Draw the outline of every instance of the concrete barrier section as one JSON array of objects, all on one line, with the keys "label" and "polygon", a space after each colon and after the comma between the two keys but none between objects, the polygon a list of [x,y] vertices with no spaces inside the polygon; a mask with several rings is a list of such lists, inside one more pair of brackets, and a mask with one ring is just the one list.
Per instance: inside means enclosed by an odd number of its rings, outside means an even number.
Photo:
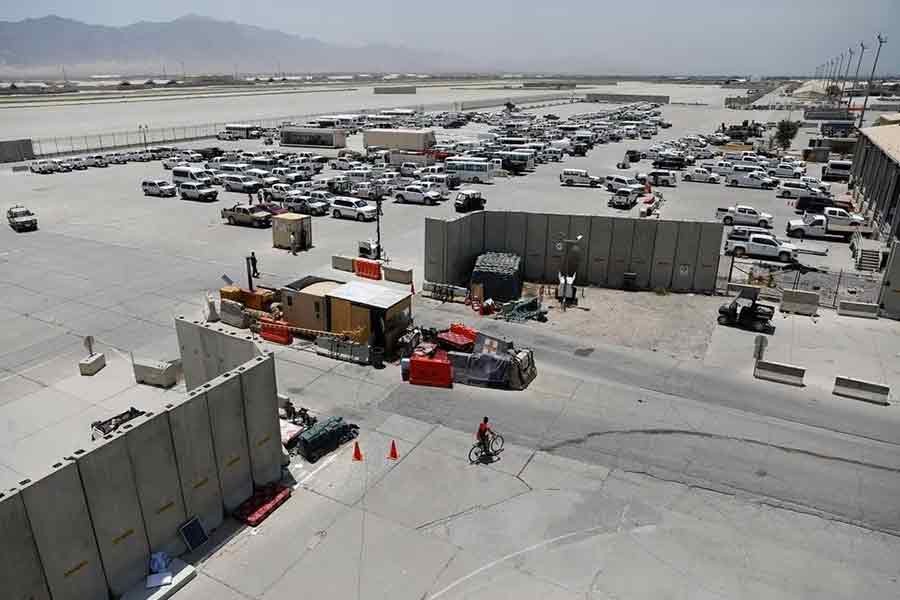
[{"label": "concrete barrier section", "polygon": [[413,277],[413,272],[412,268],[406,269],[397,268],[393,267],[383,266],[382,269],[385,280],[397,283],[406,284],[412,283]]},{"label": "concrete barrier section", "polygon": [[798,290],[793,290],[783,289],[782,301],[780,307],[781,312],[791,313],[810,316],[816,315],[818,310],[819,297],[818,293]]},{"label": "concrete barrier section", "polygon": [[345,256],[334,255],[332,258],[332,269],[348,272],[353,272],[353,258]]},{"label": "concrete barrier section", "polygon": [[874,303],[867,303],[847,301],[840,301],[838,307],[838,314],[842,316],[847,316],[874,319],[879,319],[879,305]]},{"label": "concrete barrier section", "polygon": [[873,382],[845,377],[837,376],[834,383],[833,394],[840,396],[852,398],[885,406],[889,404],[890,389],[889,386]]},{"label": "concrete barrier section", "polygon": [[3,558],[0,562],[0,579],[3,583],[3,589],[6,597],[18,599],[50,600],[49,593],[22,497],[18,492],[4,490],[0,495],[0,554]]},{"label": "concrete barrier section", "polygon": [[754,370],[754,377],[761,379],[802,387],[804,384],[805,368],[800,367],[788,364],[761,360],[756,362]]}]

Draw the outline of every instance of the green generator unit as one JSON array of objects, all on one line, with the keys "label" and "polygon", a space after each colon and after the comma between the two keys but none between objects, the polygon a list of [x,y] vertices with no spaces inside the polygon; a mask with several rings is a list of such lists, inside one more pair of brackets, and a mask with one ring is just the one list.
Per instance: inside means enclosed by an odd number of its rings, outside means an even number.
[{"label": "green generator unit", "polygon": [[357,437],[359,428],[356,424],[346,423],[342,417],[333,416],[318,422],[301,433],[297,442],[298,449],[302,456],[310,462],[315,462],[324,455],[336,449],[341,445]]}]

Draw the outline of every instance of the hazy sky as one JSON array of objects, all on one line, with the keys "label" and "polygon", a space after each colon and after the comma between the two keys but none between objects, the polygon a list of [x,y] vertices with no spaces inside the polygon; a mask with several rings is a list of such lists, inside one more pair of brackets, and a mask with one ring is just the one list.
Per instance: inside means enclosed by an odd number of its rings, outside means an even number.
[{"label": "hazy sky", "polygon": [[0,19],[11,20],[55,14],[97,24],[121,25],[140,20],[164,21],[189,13],[262,26],[343,44],[384,42],[484,59],[486,63],[533,65],[539,71],[543,64],[571,60],[573,71],[636,73],[736,73],[755,74],[812,72],[816,66],[862,40],[873,46],[878,30],[889,36],[879,63],[879,73],[900,73],[900,9],[900,0],[603,0],[459,0],[439,2],[424,0],[340,0],[326,3],[293,0],[155,0],[151,2],[95,0],[31,0],[27,2],[1,1]]}]

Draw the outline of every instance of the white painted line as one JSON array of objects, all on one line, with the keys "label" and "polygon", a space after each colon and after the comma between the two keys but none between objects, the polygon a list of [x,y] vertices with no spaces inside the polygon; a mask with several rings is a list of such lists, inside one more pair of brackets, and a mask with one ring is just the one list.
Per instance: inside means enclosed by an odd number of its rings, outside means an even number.
[{"label": "white painted line", "polygon": [[335,454],[330,457],[323,463],[311,472],[301,479],[298,483],[299,486],[305,483],[320,471],[329,465],[336,460],[338,454]]},{"label": "white painted line", "polygon": [[497,565],[537,549],[568,538],[604,529],[606,526],[599,526],[573,532],[542,541],[510,554],[490,562],[462,577],[456,580],[441,590],[429,597],[429,600],[434,600],[442,596],[456,587],[460,584]]}]

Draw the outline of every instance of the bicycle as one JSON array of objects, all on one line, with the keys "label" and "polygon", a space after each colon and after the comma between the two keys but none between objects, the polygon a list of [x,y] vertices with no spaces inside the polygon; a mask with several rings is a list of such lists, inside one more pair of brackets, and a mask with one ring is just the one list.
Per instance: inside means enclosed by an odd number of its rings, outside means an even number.
[{"label": "bicycle", "polygon": [[[490,437],[489,448],[489,457],[495,456],[501,453],[504,446],[504,440],[502,435],[493,432],[489,432]],[[485,457],[481,442],[476,442],[470,450],[469,455],[470,464],[475,464],[483,461]]]}]

